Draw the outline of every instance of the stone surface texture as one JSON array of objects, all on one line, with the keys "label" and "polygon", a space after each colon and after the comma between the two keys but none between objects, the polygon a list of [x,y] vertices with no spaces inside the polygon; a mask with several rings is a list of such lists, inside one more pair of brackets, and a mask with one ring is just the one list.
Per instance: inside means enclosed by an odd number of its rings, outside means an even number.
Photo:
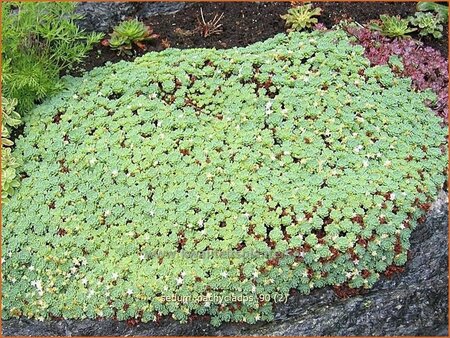
[{"label": "stone surface texture", "polygon": [[186,7],[187,4],[180,2],[81,2],[77,7],[76,12],[83,15],[84,19],[80,20],[78,23],[80,27],[88,31],[104,32],[107,33],[112,31],[113,27],[119,23],[119,22],[128,18],[137,18],[141,20],[149,17],[153,15],[174,13]]}]

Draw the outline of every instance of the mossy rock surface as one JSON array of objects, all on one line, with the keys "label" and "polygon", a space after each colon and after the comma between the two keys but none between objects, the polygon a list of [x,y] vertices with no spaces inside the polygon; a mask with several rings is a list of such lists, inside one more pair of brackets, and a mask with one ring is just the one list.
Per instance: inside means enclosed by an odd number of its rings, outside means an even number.
[{"label": "mossy rock surface", "polygon": [[96,69],[79,79],[68,78],[68,90],[37,107],[26,119],[25,135],[17,141],[16,156],[23,156],[22,183],[9,204],[3,207],[3,317],[63,318],[105,318],[155,320],[166,314],[184,322],[193,314],[211,316],[212,324],[228,321],[272,320],[272,302],[283,301],[293,287],[307,294],[312,288],[334,285],[370,288],[389,266],[405,264],[411,232],[442,184],[447,160],[443,148],[446,132],[424,102],[435,99],[432,94],[412,92],[409,80],[397,78],[388,67],[370,67],[361,47],[353,46],[343,31],[283,34],[249,47],[218,51],[200,49],[151,53],[130,63],[123,62]]}]

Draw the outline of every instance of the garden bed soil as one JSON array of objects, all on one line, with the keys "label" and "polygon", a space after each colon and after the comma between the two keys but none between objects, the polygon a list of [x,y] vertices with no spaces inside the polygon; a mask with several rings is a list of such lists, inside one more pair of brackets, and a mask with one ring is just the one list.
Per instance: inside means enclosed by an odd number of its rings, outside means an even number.
[{"label": "garden bed soil", "polygon": [[[175,14],[151,16],[143,21],[155,31],[161,38],[146,44],[146,50],[135,48],[132,55],[124,55],[118,56],[117,52],[106,46],[99,44],[90,52],[83,64],[68,72],[72,75],[81,75],[84,69],[90,70],[107,62],[116,62],[122,60],[131,60],[150,51],[162,51],[168,46],[181,49],[192,48],[214,48],[219,49],[244,46],[269,38],[286,31],[284,20],[280,18],[292,5],[288,2],[261,2],[257,3],[237,2],[206,3],[194,3]],[[416,3],[412,2],[362,2],[322,2],[313,4],[322,8],[322,13],[318,21],[328,28],[342,20],[353,20],[361,24],[365,24],[372,19],[378,19],[381,14],[408,16],[414,14]],[[202,37],[198,32],[194,32],[197,24],[197,19],[200,15],[201,8],[207,21],[213,19],[216,14],[224,13],[221,23],[223,30],[221,34]],[[445,25],[443,39],[422,38],[423,43],[438,50],[444,55],[448,56],[448,27]],[[420,37],[412,35],[415,39]]]}]

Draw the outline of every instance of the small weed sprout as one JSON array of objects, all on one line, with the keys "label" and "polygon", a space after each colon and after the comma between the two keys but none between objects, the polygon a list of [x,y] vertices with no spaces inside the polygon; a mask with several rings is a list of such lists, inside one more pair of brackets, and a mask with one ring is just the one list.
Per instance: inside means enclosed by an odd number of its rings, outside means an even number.
[{"label": "small weed sprout", "polygon": [[197,26],[195,30],[195,31],[199,32],[201,36],[205,38],[212,35],[221,34],[223,30],[222,28],[222,24],[219,22],[223,19],[224,13],[221,13],[220,15],[216,13],[212,19],[206,22],[203,12],[202,8],[200,8],[200,18],[197,17]]}]

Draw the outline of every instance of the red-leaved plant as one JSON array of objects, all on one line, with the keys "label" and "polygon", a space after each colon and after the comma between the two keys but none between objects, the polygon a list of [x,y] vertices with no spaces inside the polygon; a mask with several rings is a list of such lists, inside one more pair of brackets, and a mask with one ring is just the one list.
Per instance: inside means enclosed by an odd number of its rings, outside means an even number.
[{"label": "red-leaved plant", "polygon": [[420,90],[430,89],[437,94],[438,100],[436,104],[430,107],[437,115],[443,118],[444,123],[448,123],[447,119],[448,115],[448,61],[442,56],[440,52],[430,47],[426,47],[419,41],[412,39],[394,39],[383,36],[378,32],[359,27],[346,27],[348,33],[356,38],[356,42],[365,48],[365,55],[370,61],[372,65],[387,64],[391,56],[398,56],[403,62],[404,66],[403,70],[392,69],[401,76],[410,77],[413,85],[415,89]]}]

